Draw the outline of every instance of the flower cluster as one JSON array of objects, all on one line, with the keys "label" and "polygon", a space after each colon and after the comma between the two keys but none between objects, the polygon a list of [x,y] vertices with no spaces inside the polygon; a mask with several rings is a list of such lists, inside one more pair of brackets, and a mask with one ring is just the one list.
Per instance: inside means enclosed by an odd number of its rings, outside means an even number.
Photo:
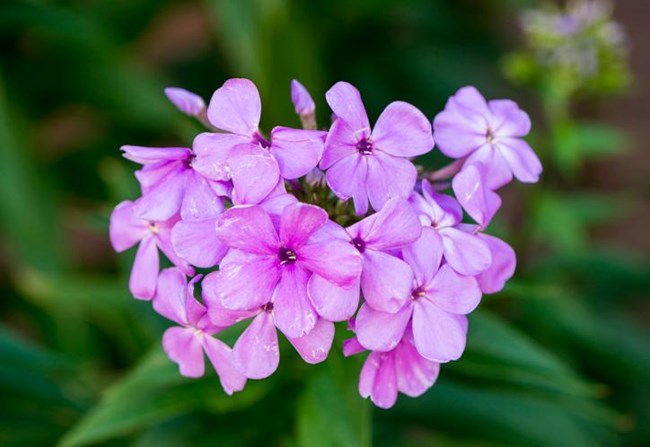
[{"label": "flower cluster", "polygon": [[[412,105],[400,101],[389,104],[371,127],[359,91],[349,83],[338,82],[325,95],[334,116],[329,131],[317,130],[314,101],[304,87],[293,80],[291,97],[304,128],[274,127],[267,137],[259,128],[261,104],[256,86],[247,79],[231,79],[215,92],[207,107],[201,98],[180,88],[167,89],[167,96],[178,109],[204,123],[208,131],[195,137],[191,148],[175,147],[158,148],[123,146],[124,157],[143,166],[135,174],[141,186],[142,197],[120,203],[111,215],[110,236],[114,249],[121,252],[139,243],[130,279],[130,290],[137,299],[152,300],[154,310],[177,324],[163,334],[163,347],[185,377],[203,376],[206,354],[228,395],[243,388],[247,379],[262,379],[274,373],[280,361],[278,330],[308,364],[325,361],[332,346],[336,323],[345,321],[355,335],[342,346],[345,356],[370,351],[359,379],[359,392],[384,409],[394,405],[398,392],[418,397],[436,381],[441,363],[458,359],[465,349],[469,313],[478,305],[482,295],[500,291],[515,269],[515,254],[508,244],[484,232],[502,202],[495,191],[515,177],[522,182],[536,182],[542,170],[539,160],[523,138],[530,130],[529,117],[510,100],[486,101],[474,87],[461,88],[432,122]],[[434,135],[440,152],[456,160],[438,172],[419,172],[411,159],[434,149]],[[221,330],[243,321],[249,322],[232,348],[215,337]],[[160,251],[174,266],[160,272]],[[475,223],[463,223],[463,209]],[[194,287],[200,283],[201,297],[195,296]]]}]

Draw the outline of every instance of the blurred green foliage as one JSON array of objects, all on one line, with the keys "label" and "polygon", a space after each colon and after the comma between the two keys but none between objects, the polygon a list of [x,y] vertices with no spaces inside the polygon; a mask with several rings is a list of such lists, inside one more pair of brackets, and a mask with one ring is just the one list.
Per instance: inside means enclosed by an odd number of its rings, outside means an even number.
[{"label": "blurred green foliage", "polygon": [[[356,446],[642,446],[650,444],[650,337],[640,313],[650,290],[649,260],[638,253],[619,252],[594,243],[593,229],[624,214],[631,203],[590,188],[582,173],[584,162],[621,153],[628,136],[601,124],[579,120],[571,115],[572,89],[546,89],[554,74],[536,72],[536,78],[549,77],[529,90],[513,90],[498,69],[517,32],[511,25],[522,8],[536,3],[503,0],[309,1],[305,0],[89,1],[4,0],[0,5],[0,209],[2,235],[0,333],[0,446],[201,446],[205,445]],[[180,376],[158,345],[166,323],[128,295],[127,278],[132,255],[114,256],[107,241],[108,215],[118,201],[138,195],[130,164],[119,157],[121,144],[158,145],[189,144],[197,128],[173,109],[161,92],[165,85],[182,86],[208,97],[227,77],[248,76],[259,85],[264,104],[263,125],[299,125],[289,102],[289,81],[296,77],[310,89],[317,101],[321,122],[327,122],[323,93],[335,81],[345,79],[359,86],[371,116],[376,117],[386,103],[396,99],[410,101],[432,117],[459,86],[475,84],[489,97],[512,96],[533,112],[536,133],[530,139],[546,164],[542,184],[532,186],[512,185],[509,212],[493,227],[516,248],[519,259],[518,273],[503,293],[484,299],[481,309],[471,317],[468,351],[460,361],[444,366],[438,383],[420,399],[403,398],[389,411],[376,410],[355,391],[362,358],[344,359],[335,351],[324,365],[305,366],[290,349],[284,350],[280,370],[269,380],[249,383],[245,391],[229,398],[221,391],[216,376],[191,381]],[[434,154],[424,161],[436,166],[444,161]]]}]

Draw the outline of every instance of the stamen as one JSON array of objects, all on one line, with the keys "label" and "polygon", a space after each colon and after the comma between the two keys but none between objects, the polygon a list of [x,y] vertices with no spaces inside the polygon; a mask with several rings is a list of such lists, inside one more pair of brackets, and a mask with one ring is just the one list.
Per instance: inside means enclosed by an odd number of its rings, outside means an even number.
[{"label": "stamen", "polygon": [[156,234],[158,233],[158,229],[155,223],[151,222],[150,222],[148,226],[148,229],[151,233]]},{"label": "stamen", "polygon": [[281,248],[278,255],[280,260],[280,265],[289,265],[293,264],[297,260],[297,256],[295,252],[293,250],[286,248]]},{"label": "stamen", "polygon": [[362,253],[365,251],[366,245],[365,241],[359,237],[355,238],[351,241],[351,242],[354,247],[360,252]]},{"label": "stamen", "polygon": [[419,288],[414,289],[411,294],[411,298],[414,300],[416,300],[425,296],[426,296],[426,292],[424,291],[422,287],[417,287]]},{"label": "stamen", "polygon": [[274,306],[275,305],[271,302],[268,302],[261,307],[261,310],[265,312],[270,312],[273,310]]},{"label": "stamen", "polygon": [[356,147],[360,154],[364,155],[368,155],[372,154],[373,148],[372,143],[369,139],[365,138],[361,139],[356,145]]}]

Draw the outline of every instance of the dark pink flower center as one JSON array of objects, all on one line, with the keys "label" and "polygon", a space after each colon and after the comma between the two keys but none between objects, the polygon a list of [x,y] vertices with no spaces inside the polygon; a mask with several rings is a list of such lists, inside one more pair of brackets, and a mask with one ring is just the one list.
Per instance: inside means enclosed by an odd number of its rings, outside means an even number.
[{"label": "dark pink flower center", "polygon": [[192,166],[194,159],[195,161],[196,155],[192,153],[183,161],[183,165],[187,168],[191,170]]},{"label": "dark pink flower center", "polygon": [[351,242],[354,247],[360,252],[362,253],[365,251],[366,245],[365,241],[359,237],[355,237]]},{"label": "dark pink flower center", "polygon": [[356,147],[359,153],[363,155],[368,155],[372,154],[373,150],[373,146],[371,141],[366,138],[364,138],[357,142]]},{"label": "dark pink flower center", "polygon": [[261,308],[262,311],[266,312],[270,312],[273,310],[274,306],[272,302],[267,302],[269,303],[264,304]]},{"label": "dark pink flower center", "polygon": [[284,247],[279,250],[278,256],[280,260],[280,265],[290,265],[295,263],[297,259],[296,253],[292,250]]},{"label": "dark pink flower center", "polygon": [[260,145],[263,149],[268,149],[271,145],[270,141],[265,138],[258,132],[257,131],[254,135],[254,142]]},{"label": "dark pink flower center", "polygon": [[426,294],[425,290],[421,287],[418,287],[411,292],[411,298],[414,300],[416,300],[425,296]]}]

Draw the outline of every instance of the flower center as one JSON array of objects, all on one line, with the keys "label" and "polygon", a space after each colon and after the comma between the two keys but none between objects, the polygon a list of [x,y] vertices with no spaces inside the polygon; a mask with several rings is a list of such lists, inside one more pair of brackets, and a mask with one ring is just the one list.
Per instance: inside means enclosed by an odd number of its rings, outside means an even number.
[{"label": "flower center", "polygon": [[358,143],[357,141],[356,147],[359,153],[363,155],[368,155],[372,154],[373,148],[372,143],[369,139],[365,138],[361,139]]},{"label": "flower center", "polygon": [[196,156],[194,153],[190,154],[188,158],[183,161],[183,164],[186,168],[191,169],[192,167],[193,161],[195,160]]},{"label": "flower center", "polygon": [[155,223],[154,222],[150,222],[148,226],[148,229],[151,233],[156,234],[158,233],[158,229]]},{"label": "flower center", "polygon": [[295,263],[297,259],[297,255],[296,254],[293,250],[286,248],[281,248],[278,255],[280,260],[280,265],[290,265]]},{"label": "flower center", "polygon": [[254,142],[260,145],[263,149],[268,149],[271,145],[270,141],[265,138],[258,132],[257,131],[254,135]]},{"label": "flower center", "polygon": [[488,144],[492,144],[494,142],[495,138],[494,132],[493,132],[491,128],[488,128],[486,131],[486,135],[485,133],[486,139]]},{"label": "flower center", "polygon": [[355,237],[351,242],[354,247],[360,252],[362,253],[365,251],[366,245],[365,241],[359,237]]},{"label": "flower center", "polygon": [[261,310],[265,312],[270,312],[273,310],[274,306],[275,305],[271,302],[268,302],[261,307]]},{"label": "flower center", "polygon": [[412,300],[416,300],[425,296],[426,294],[422,287],[418,287],[411,292],[411,296]]}]

